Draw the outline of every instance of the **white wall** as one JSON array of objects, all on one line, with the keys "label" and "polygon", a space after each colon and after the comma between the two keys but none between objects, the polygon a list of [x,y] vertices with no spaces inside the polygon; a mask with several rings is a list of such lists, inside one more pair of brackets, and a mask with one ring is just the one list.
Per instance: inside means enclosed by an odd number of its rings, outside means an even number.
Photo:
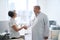
[{"label": "white wall", "polygon": [[9,22],[7,21],[0,21],[0,33],[2,33],[6,31],[7,30],[9,30],[9,24],[8,26]]},{"label": "white wall", "polygon": [[[8,0],[0,0],[0,33],[5,32],[3,31],[8,30],[9,25],[8,27],[8,20],[7,22],[8,18]],[[2,31],[2,29],[3,29],[3,30]]]},{"label": "white wall", "polygon": [[3,21],[8,20],[8,0],[0,0],[0,21],[2,21],[5,20]]},{"label": "white wall", "polygon": [[38,0],[38,2],[41,7],[41,11],[47,14],[50,21],[51,20],[56,20],[58,25],[60,25],[60,0]]},{"label": "white wall", "polygon": [[[42,6],[41,7],[41,11],[48,15],[50,21],[51,20],[56,20],[58,22],[56,23],[60,25],[60,0],[36,0],[38,1],[38,5]],[[0,0],[0,21],[4,20],[8,20],[8,0]]]},{"label": "white wall", "polygon": [[57,25],[58,23],[60,26],[60,0],[50,0],[48,1],[47,12],[49,16],[49,19],[53,19],[57,21]]}]

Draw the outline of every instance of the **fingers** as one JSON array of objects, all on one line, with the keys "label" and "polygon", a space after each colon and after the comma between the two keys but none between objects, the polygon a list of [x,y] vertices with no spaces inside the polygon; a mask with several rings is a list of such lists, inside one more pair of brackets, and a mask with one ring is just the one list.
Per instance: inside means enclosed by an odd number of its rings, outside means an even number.
[{"label": "fingers", "polygon": [[27,29],[27,26],[23,26],[24,29]]}]

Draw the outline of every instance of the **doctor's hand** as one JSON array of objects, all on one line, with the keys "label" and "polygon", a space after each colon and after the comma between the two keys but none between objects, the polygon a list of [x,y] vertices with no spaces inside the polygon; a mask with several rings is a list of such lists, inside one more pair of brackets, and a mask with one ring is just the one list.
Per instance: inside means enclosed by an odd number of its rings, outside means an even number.
[{"label": "doctor's hand", "polygon": [[48,40],[48,37],[44,37],[44,40]]},{"label": "doctor's hand", "polygon": [[24,25],[23,27],[26,31],[27,30],[27,26]]}]

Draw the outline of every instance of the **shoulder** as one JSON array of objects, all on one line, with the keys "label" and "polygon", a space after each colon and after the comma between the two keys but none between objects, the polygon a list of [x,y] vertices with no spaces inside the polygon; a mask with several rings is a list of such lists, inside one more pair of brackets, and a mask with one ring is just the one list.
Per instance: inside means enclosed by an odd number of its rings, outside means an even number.
[{"label": "shoulder", "polygon": [[48,16],[44,13],[42,13],[40,14],[44,17],[46,17]]},{"label": "shoulder", "polygon": [[15,23],[16,21],[14,19],[10,19],[10,23]]},{"label": "shoulder", "polygon": [[47,16],[45,13],[41,13],[42,15]]},{"label": "shoulder", "polygon": [[16,24],[16,21],[14,19],[10,19],[9,25],[11,26]]}]

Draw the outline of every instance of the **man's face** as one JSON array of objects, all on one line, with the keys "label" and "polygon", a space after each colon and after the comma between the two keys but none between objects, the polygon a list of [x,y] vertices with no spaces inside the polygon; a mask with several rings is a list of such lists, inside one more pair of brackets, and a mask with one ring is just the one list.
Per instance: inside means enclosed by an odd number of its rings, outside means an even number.
[{"label": "man's face", "polygon": [[40,11],[41,10],[37,7],[34,7],[34,12],[36,16]]}]

